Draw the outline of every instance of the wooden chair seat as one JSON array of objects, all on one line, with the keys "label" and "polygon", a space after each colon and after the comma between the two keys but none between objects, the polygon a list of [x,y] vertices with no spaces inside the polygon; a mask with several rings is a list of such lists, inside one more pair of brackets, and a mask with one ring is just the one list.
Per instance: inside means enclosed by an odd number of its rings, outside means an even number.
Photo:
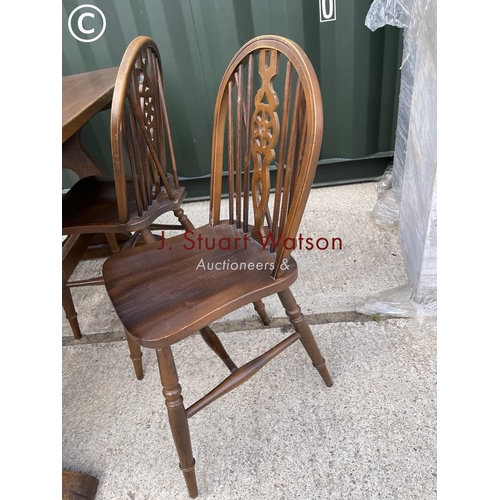
[{"label": "wooden chair seat", "polygon": [[92,176],[81,179],[74,185],[70,191],[63,196],[62,205],[62,233],[67,234],[133,232],[153,223],[161,214],[178,208],[186,195],[185,187],[181,187],[176,191],[172,174],[168,174],[167,178],[171,189],[175,194],[174,199],[170,199],[165,192],[161,193],[155,203],[139,216],[134,196],[134,188],[132,179],[127,181],[127,196],[129,216],[129,221],[120,224],[116,192],[115,181],[113,177],[105,176]]},{"label": "wooden chair seat", "polygon": [[[245,305],[289,287],[297,279],[297,266],[292,256],[287,263],[288,271],[279,279],[272,278],[270,270],[276,256],[263,249],[262,244],[248,237],[245,250],[243,240],[245,233],[233,225],[223,223],[214,227],[207,225],[190,232],[166,240],[167,246],[160,250],[162,243],[145,245],[111,257],[104,263],[103,273],[107,290],[114,307],[124,326],[137,342],[145,347],[160,348],[178,341],[201,329],[213,321]],[[230,269],[231,262],[238,266],[238,270]],[[221,269],[208,270],[216,265]],[[206,246],[216,248],[207,251]],[[203,243],[199,245],[199,237]]]}]

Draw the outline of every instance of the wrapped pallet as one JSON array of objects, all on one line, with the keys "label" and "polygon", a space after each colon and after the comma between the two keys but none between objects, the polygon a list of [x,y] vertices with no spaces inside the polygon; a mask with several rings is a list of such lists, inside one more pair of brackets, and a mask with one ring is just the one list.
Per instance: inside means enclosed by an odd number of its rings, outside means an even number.
[{"label": "wrapped pallet", "polygon": [[398,310],[400,315],[413,315],[411,310],[421,310],[423,304],[431,315],[436,312],[437,282],[437,124],[437,0],[374,0],[366,18],[366,25],[373,31],[387,24],[404,28],[404,44],[394,162],[391,173],[391,187],[384,195],[375,211],[377,223],[382,219],[388,223],[398,222],[399,237],[408,278],[408,285],[400,288],[404,296],[398,297],[408,305],[408,314],[401,314],[401,300],[396,308],[391,308],[390,300],[395,300],[394,295],[398,290],[383,292],[378,296],[369,297],[359,305],[358,310],[370,314]]}]

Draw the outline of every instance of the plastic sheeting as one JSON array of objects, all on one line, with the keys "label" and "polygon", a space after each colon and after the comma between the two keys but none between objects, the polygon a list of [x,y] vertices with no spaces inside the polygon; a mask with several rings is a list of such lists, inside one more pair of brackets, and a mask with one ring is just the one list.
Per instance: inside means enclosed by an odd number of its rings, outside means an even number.
[{"label": "plastic sheeting", "polygon": [[386,25],[389,25],[405,29],[404,38],[404,43],[403,66],[413,52],[413,48],[419,43],[419,31],[426,12],[429,6],[434,0],[374,0],[366,17],[365,24],[369,29],[373,31]]},{"label": "plastic sheeting", "polygon": [[437,167],[437,115],[436,108],[437,86],[437,54],[436,0],[374,0],[366,17],[366,26],[373,31],[387,24],[404,28],[404,45],[394,164],[378,182],[379,199],[371,214],[377,224],[398,224],[399,237],[408,278],[406,285],[360,300],[357,309],[360,313],[415,317],[421,321],[426,317],[437,315],[437,280],[436,273],[437,239],[436,177]]},{"label": "plastic sheeting", "polygon": [[[412,107],[414,80],[416,71],[423,72],[427,74],[435,68],[416,67],[418,46],[423,43],[436,45],[436,40],[420,40],[424,24],[424,18],[431,2],[436,0],[374,0],[366,17],[365,24],[370,30],[374,31],[384,26],[389,25],[404,29],[404,44],[401,71],[401,78],[394,158],[394,162],[391,172],[391,187],[394,191],[388,195],[389,201],[388,209],[392,211],[393,201],[399,206],[401,199],[403,181],[406,158],[409,129]],[[395,224],[390,216],[386,223]],[[379,223],[385,223],[383,217]],[[380,209],[384,210],[383,201]],[[399,213],[392,214],[398,217]]]},{"label": "plastic sheeting", "polygon": [[397,225],[399,220],[399,205],[401,198],[401,189],[393,186],[393,167],[392,163],[378,180],[377,186],[378,200],[370,214],[376,224],[387,225]]},{"label": "plastic sheeting", "polygon": [[418,302],[415,299],[415,289],[408,284],[403,285],[374,295],[358,299],[356,311],[362,314],[373,316],[377,315],[399,317],[406,317],[415,319],[420,326],[424,325],[425,321],[437,317],[437,291],[428,295],[422,300]]}]

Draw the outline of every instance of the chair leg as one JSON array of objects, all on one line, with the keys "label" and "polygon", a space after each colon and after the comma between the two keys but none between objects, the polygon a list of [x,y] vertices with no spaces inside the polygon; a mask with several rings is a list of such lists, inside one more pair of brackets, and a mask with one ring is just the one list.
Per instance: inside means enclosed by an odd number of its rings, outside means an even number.
[{"label": "chair leg", "polygon": [[112,253],[118,253],[120,250],[120,245],[118,244],[117,237],[115,233],[106,233],[105,236],[111,249]]},{"label": "chair leg", "polygon": [[139,231],[143,239],[146,244],[157,243],[157,241],[155,237],[151,231],[147,228],[145,228]]},{"label": "chair leg", "polygon": [[170,345],[165,348],[157,350],[157,355],[163,392],[166,402],[170,425],[180,462],[179,466],[183,472],[188,491],[191,498],[196,498],[198,494],[195,472],[195,461],[193,457],[188,423],[188,419],[181,394],[181,387],[178,382],[178,377]]},{"label": "chair leg", "polygon": [[142,356],[142,352],[139,344],[135,342],[129,332],[125,328],[125,334],[127,341],[130,353],[130,359],[132,360],[136,376],[138,380],[142,380],[144,375],[143,374]]},{"label": "chair leg", "polygon": [[253,303],[255,311],[257,312],[262,322],[266,327],[270,324],[270,320],[268,316],[266,311],[265,306],[262,300],[258,300]]},{"label": "chair leg", "polygon": [[176,216],[186,232],[188,230],[194,230],[195,228],[187,216],[184,212],[182,208],[178,208],[178,209],[173,210],[174,215]]},{"label": "chair leg", "polygon": [[331,387],[333,383],[323,358],[311,331],[301,312],[301,310],[289,288],[278,293],[281,302],[296,332],[301,336],[300,341],[313,362],[313,366],[317,369],[327,386]]},{"label": "chair leg", "polygon": [[226,351],[220,340],[217,336],[209,326],[200,329],[200,333],[202,337],[206,343],[219,357],[223,361],[227,367],[232,373],[236,371],[237,367],[232,360]]},{"label": "chair leg", "polygon": [[72,329],[73,334],[75,339],[81,339],[82,336],[77,318],[77,314],[74,305],[70,289],[66,285],[63,280],[62,291],[62,303],[66,316]]}]

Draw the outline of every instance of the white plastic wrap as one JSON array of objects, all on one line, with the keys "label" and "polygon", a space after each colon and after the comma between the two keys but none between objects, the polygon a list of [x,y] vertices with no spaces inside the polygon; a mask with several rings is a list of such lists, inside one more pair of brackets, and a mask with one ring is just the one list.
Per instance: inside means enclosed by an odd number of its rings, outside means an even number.
[{"label": "white plastic wrap", "polygon": [[400,207],[399,236],[409,282],[415,289],[415,296],[420,300],[437,290],[437,184],[436,180],[437,166],[437,52],[436,1],[420,0],[416,3],[425,4],[426,8],[417,9],[420,20],[417,25],[415,38],[415,66],[410,121],[408,131],[407,147]]},{"label": "white plastic wrap", "polygon": [[378,180],[377,184],[378,200],[374,207],[370,212],[370,213],[376,224],[385,225],[397,225],[399,217],[399,205],[401,197],[401,190],[393,187],[393,169],[391,164],[386,170],[382,176]]},{"label": "white plastic wrap", "polygon": [[403,66],[413,51],[414,46],[419,43],[419,31],[429,5],[436,0],[374,0],[371,5],[365,20],[365,24],[369,29],[373,31],[386,25],[389,25],[405,29],[404,37],[405,43],[403,57]]},{"label": "white plastic wrap", "polygon": [[370,316],[380,316],[405,317],[414,318],[421,327],[427,319],[436,317],[437,313],[437,292],[432,293],[417,302],[415,299],[415,289],[408,284],[407,284],[382,292],[378,294],[359,299],[356,308],[357,312]]},{"label": "white plastic wrap", "polygon": [[437,277],[436,273],[437,247],[437,184],[436,180],[437,164],[437,115],[436,111],[437,91],[437,0],[374,0],[366,17],[366,26],[373,30],[388,24],[404,29],[404,45],[394,162],[392,170],[380,181],[383,192],[371,214],[377,223],[398,224],[398,234],[408,278],[408,285],[364,299],[358,303],[358,311],[367,314],[388,314],[402,316],[425,317],[430,310],[435,315],[437,308]]},{"label": "white plastic wrap", "polygon": [[[374,0],[366,16],[365,25],[373,31],[384,26],[389,25],[404,29],[403,39],[404,43],[401,71],[401,78],[394,157],[392,176],[392,187],[396,191],[390,195],[389,208],[394,203],[399,204],[401,200],[401,195],[406,157],[409,128],[412,105],[413,89],[415,70],[416,56],[419,40],[419,32],[425,14],[432,0]],[[394,224],[389,214],[388,222],[384,222],[384,217],[380,223]]]}]

